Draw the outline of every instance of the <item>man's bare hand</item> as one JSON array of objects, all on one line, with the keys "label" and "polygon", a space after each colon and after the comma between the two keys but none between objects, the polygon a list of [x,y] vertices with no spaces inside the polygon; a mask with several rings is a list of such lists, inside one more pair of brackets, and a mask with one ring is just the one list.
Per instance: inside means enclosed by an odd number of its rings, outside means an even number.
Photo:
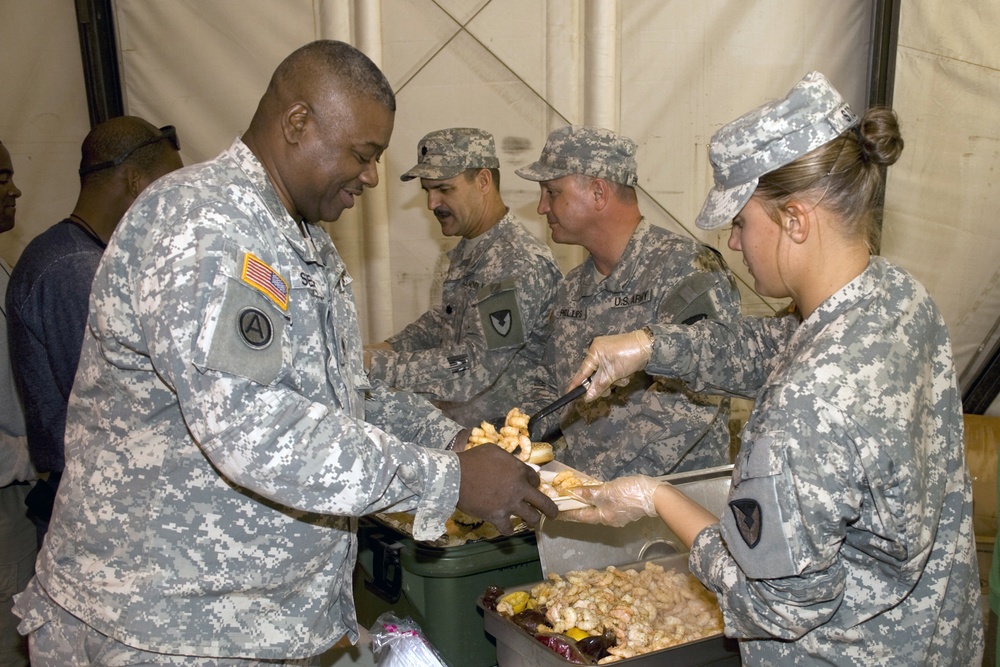
[{"label": "man's bare hand", "polygon": [[458,453],[461,466],[461,482],[458,509],[466,513],[490,522],[504,535],[510,535],[514,530],[511,520],[512,515],[519,517],[531,526],[538,526],[543,514],[551,519],[557,515],[558,509],[552,500],[537,489],[540,480],[536,471],[499,447],[491,445],[481,445]]}]

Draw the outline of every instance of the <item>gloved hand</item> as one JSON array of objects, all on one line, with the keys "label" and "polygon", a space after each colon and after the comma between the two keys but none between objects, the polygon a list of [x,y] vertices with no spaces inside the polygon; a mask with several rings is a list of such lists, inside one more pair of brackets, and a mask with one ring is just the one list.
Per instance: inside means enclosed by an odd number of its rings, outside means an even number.
[{"label": "gloved hand", "polygon": [[574,388],[582,383],[584,379],[592,375],[591,384],[583,399],[587,401],[592,401],[608,392],[612,384],[627,383],[629,376],[644,369],[652,354],[653,339],[642,329],[625,333],[598,337],[591,343],[586,356],[579,369],[569,382],[567,390]]},{"label": "gloved hand", "polygon": [[653,495],[659,485],[667,483],[644,475],[637,475],[619,478],[598,486],[586,486],[573,488],[568,493],[585,502],[592,503],[588,507],[560,512],[557,519],[577,522],[602,524],[610,526],[622,527],[645,516],[657,516]]}]

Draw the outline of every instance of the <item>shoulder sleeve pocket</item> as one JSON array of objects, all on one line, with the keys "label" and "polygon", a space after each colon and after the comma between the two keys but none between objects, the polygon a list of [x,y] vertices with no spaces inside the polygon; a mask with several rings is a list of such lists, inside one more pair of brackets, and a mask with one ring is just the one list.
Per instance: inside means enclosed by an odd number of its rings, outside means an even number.
[{"label": "shoulder sleeve pocket", "polygon": [[262,385],[270,385],[279,377],[282,368],[284,347],[287,335],[287,316],[257,291],[243,285],[238,281],[230,279],[217,317],[208,319],[200,335],[199,348],[204,351],[204,368],[247,378]]},{"label": "shoulder sleeve pocket", "polygon": [[768,579],[799,575],[802,570],[795,556],[793,531],[788,522],[793,511],[782,492],[785,476],[781,459],[773,450],[772,438],[761,437],[750,444],[741,454],[729,499],[721,518],[722,535],[730,552],[746,576],[753,579]]},{"label": "shoulder sleeve pocket", "polygon": [[477,294],[477,306],[484,331],[487,348],[491,350],[524,344],[525,338],[522,315],[518,306],[516,284],[511,280],[484,286]]}]

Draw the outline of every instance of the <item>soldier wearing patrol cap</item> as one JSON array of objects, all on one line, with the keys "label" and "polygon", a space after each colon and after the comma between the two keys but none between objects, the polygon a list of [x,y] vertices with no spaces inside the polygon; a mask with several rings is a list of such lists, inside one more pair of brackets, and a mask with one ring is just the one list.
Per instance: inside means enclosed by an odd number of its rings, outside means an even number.
[{"label": "soldier wearing patrol cap", "polygon": [[[651,223],[641,214],[634,186],[638,183],[635,142],[601,127],[569,126],[550,132],[539,160],[515,171],[522,178],[540,182],[541,193],[537,212],[547,218],[554,241],[582,245],[591,255],[567,274],[557,296],[552,327],[531,409],[561,395],[593,337],[657,323],[689,323],[703,318],[731,320],[739,317],[739,298],[731,272],[716,251]],[[557,459],[603,480],[634,473],[657,475],[729,463],[728,400],[695,394],[675,383],[636,373],[606,397],[589,404],[577,400],[533,429],[549,432],[548,440],[556,439]]]},{"label": "soldier wearing patrol cap", "polygon": [[492,134],[477,128],[451,128],[428,133],[418,144],[416,165],[400,177],[404,182],[418,178],[427,196],[427,206],[439,221],[443,234],[462,238],[448,254],[450,262],[439,303],[384,343],[365,348],[370,378],[383,380],[391,386],[414,391],[434,401],[448,416],[469,427],[478,426],[484,419],[493,418],[522,403],[530,370],[539,362],[538,357],[527,358],[525,352],[539,348],[561,274],[548,247],[531,235],[511,214],[500,196],[498,161]]},{"label": "soldier wearing patrol cap", "polygon": [[379,179],[376,162],[388,145],[395,120],[395,96],[385,76],[366,55],[344,42],[318,40],[298,48],[277,67],[246,131],[216,158],[164,176],[144,190],[117,227],[92,284],[89,320],[66,418],[66,466],[34,577],[15,604],[22,634],[30,634],[31,663],[40,667],[90,664],[231,667],[319,664],[318,656],[340,641],[360,638],[352,591],[357,517],[390,509],[414,512],[413,536],[420,541],[438,538],[456,507],[513,533],[512,514],[533,525],[559,510],[539,489],[537,472],[498,447],[465,447],[468,432],[418,396],[368,381],[351,277],[321,221],[334,221]]},{"label": "soldier wearing patrol cap", "polygon": [[734,469],[729,501],[720,520],[666,483],[644,476],[625,477],[580,494],[594,506],[559,517],[621,526],[639,517],[659,515],[691,551],[690,570],[718,596],[729,637],[740,638],[744,665],[980,665],[983,651],[982,612],[972,522],[971,484],[964,456],[961,404],[946,326],[927,291],[906,272],[870,252],[885,167],[896,162],[904,145],[892,110],[873,107],[859,118],[822,74],[812,71],[779,100],[766,104],[720,129],[709,143],[715,183],[696,222],[705,230],[732,224],[729,247],[742,252],[758,291],[767,297],[795,299],[800,315],[744,319],[734,325],[702,321],[688,328],[664,325],[595,340],[571,385],[593,375],[587,396],[597,396],[616,379],[641,370],[685,380],[692,388],[708,387],[756,396]]}]

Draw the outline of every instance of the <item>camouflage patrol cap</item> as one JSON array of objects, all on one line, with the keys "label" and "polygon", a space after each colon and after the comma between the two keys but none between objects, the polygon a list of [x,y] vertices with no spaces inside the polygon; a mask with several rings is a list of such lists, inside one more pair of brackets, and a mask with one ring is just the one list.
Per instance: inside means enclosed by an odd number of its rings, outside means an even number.
[{"label": "camouflage patrol cap", "polygon": [[767,103],[719,129],[710,140],[709,154],[714,174],[715,185],[710,192],[696,220],[696,225],[703,229],[715,229],[729,224],[750,199],[756,189],[760,177],[781,167],[832,140],[858,123],[858,119],[840,94],[821,73],[812,71],[796,84],[783,99]]},{"label": "camouflage patrol cap", "polygon": [[514,171],[518,176],[533,181],[550,181],[572,174],[583,174],[630,186],[637,185],[636,143],[630,139],[603,128],[570,125],[553,131],[548,136],[539,160]]},{"label": "camouflage patrol cap", "polygon": [[491,133],[475,128],[451,128],[428,133],[419,141],[417,151],[418,164],[402,175],[400,180],[407,181],[417,178],[439,180],[453,178],[469,168],[499,168],[499,161],[496,156],[495,142]]}]

